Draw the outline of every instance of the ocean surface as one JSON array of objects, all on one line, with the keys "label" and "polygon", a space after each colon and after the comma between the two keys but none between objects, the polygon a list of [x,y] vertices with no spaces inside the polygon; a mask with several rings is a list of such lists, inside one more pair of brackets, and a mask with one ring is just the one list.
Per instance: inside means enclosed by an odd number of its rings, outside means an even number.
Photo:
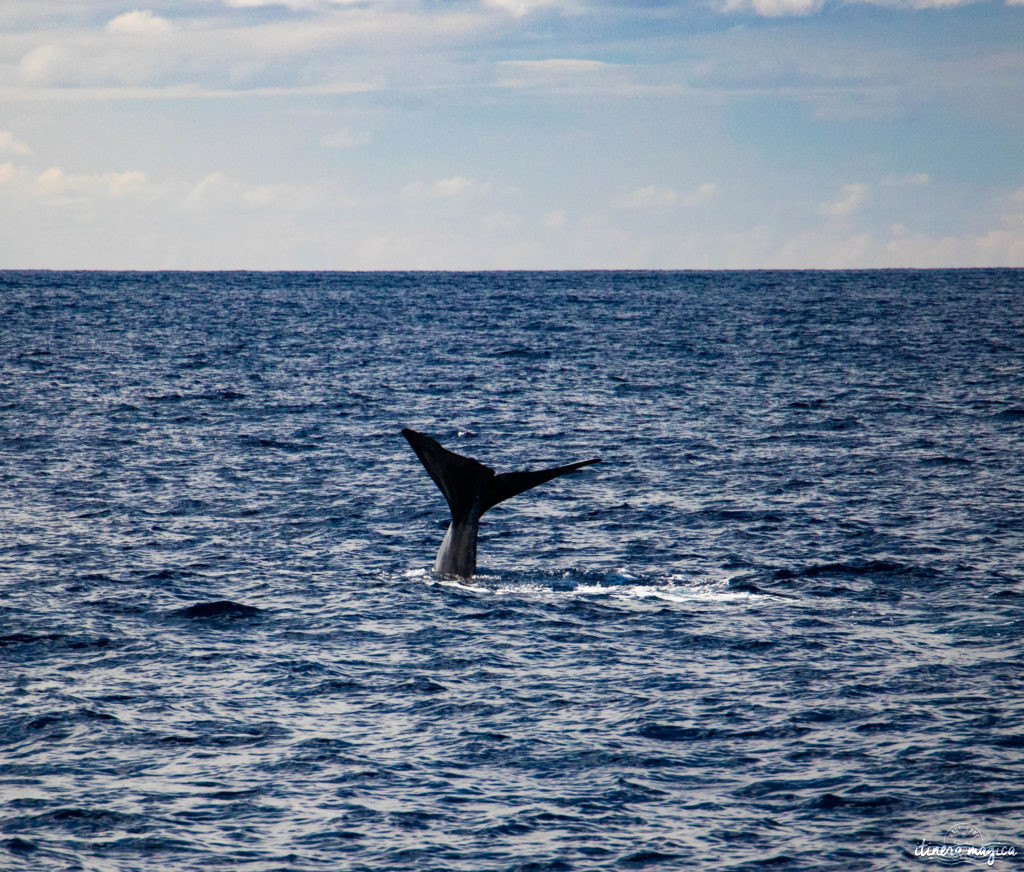
[{"label": "ocean surface", "polygon": [[[956,862],[950,846],[988,848],[977,868],[1020,868],[1024,845],[1024,271],[648,273],[0,273],[0,870],[324,870],[941,869]],[[408,425],[504,472],[603,456],[603,462],[514,498],[483,517],[475,583],[436,580],[429,572],[449,518],[443,498],[399,432]]]}]

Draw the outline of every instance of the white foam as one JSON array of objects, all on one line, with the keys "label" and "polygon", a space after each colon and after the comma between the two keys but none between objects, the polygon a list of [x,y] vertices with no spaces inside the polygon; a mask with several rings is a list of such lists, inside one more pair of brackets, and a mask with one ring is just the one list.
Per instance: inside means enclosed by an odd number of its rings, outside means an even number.
[{"label": "white foam", "polygon": [[597,581],[566,584],[565,576],[541,580],[513,580],[497,575],[480,574],[471,582],[450,578],[438,578],[422,567],[404,571],[403,578],[479,594],[500,596],[511,595],[537,597],[548,601],[584,597],[606,597],[625,602],[639,602],[653,600],[682,604],[699,603],[705,606],[720,604],[751,603],[771,599],[767,595],[729,589],[730,577],[711,578],[707,577],[694,578],[676,574],[660,579],[642,580],[622,569]]}]

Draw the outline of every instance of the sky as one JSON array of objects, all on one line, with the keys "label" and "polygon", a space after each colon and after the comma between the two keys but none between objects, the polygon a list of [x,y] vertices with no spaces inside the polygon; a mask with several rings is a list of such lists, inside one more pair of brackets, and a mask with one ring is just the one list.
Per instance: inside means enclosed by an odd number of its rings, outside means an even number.
[{"label": "sky", "polygon": [[116,0],[1,0],[0,5],[0,268],[220,269],[823,268],[1024,266],[1024,0],[394,0],[182,0],[138,6]]}]

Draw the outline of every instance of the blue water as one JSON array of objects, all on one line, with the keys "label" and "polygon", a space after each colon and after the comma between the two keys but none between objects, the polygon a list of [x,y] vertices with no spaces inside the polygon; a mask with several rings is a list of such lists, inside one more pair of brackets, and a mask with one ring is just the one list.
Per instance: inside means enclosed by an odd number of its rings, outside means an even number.
[{"label": "blue water", "polygon": [[[913,852],[960,824],[1024,850],[1024,271],[392,274],[0,273],[0,870],[483,870],[943,868]],[[398,431],[409,425],[502,471],[550,466],[599,455],[606,461],[501,504],[483,519],[476,584],[436,580],[428,573],[448,519],[445,502]]]}]

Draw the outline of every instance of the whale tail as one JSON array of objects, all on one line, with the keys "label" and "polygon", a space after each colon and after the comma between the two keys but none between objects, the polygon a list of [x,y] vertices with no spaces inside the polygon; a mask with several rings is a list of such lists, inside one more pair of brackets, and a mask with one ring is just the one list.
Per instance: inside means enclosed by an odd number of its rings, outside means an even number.
[{"label": "whale tail", "polygon": [[491,468],[471,458],[460,455],[446,449],[435,440],[419,432],[406,428],[401,431],[446,499],[454,520],[459,520],[477,513],[478,517],[497,504],[546,482],[588,465],[601,462],[600,457],[548,469],[498,474]]},{"label": "whale tail", "polygon": [[497,504],[546,482],[588,465],[601,462],[600,457],[548,469],[497,474],[493,469],[475,460],[447,450],[434,439],[416,431],[406,428],[401,431],[432,478],[444,495],[451,511],[452,524],[439,552],[436,567],[443,574],[454,574],[469,578],[475,571],[476,537],[478,520],[488,510]]},{"label": "whale tail", "polygon": [[553,479],[572,472],[582,467],[601,462],[601,458],[594,458],[566,465],[542,470],[505,473],[495,475],[485,495],[484,511],[499,503]]},{"label": "whale tail", "polygon": [[[496,471],[473,459],[459,455],[446,449],[435,440],[416,431],[406,428],[401,431],[408,441],[431,477],[444,495],[451,511],[453,521],[460,521],[469,518],[481,501],[481,496],[496,477]],[[476,517],[483,513],[482,507]]]}]

